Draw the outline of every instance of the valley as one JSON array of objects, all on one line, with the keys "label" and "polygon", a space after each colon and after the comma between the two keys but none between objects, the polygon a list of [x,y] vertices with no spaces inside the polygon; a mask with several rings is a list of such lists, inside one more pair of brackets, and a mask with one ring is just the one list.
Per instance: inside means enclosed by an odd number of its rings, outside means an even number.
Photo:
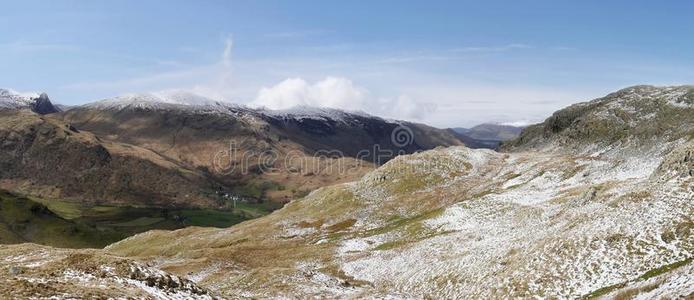
[{"label": "valley", "polygon": [[4,225],[0,235],[0,244],[10,244],[28,242],[57,247],[72,248],[100,248],[138,233],[154,229],[173,230],[192,226],[225,228],[247,220],[265,215],[278,208],[270,203],[260,204],[239,203],[236,208],[222,209],[169,208],[95,205],[87,206],[73,202],[41,199],[34,197],[23,197],[0,190],[0,200],[2,204],[0,211],[0,222]]},{"label": "valley", "polygon": [[[26,244],[3,246],[3,265],[17,273],[0,277],[11,286],[21,286],[21,294],[42,296],[46,283],[66,295],[81,297],[92,295],[127,297],[144,293],[163,298],[258,298],[531,298],[613,298],[639,296],[649,298],[687,298],[693,294],[694,225],[694,124],[691,86],[664,87],[636,86],[557,111],[542,123],[528,127],[516,139],[502,145],[502,152],[458,146],[440,147],[426,151],[397,156],[352,181],[323,186],[269,214],[225,228],[189,227],[177,230],[152,230],[129,237],[97,250],[71,250]],[[148,225],[161,221],[161,215],[129,215],[138,218],[111,226]],[[85,260],[85,264],[74,264],[75,257]],[[71,209],[62,208],[65,217]]]}]

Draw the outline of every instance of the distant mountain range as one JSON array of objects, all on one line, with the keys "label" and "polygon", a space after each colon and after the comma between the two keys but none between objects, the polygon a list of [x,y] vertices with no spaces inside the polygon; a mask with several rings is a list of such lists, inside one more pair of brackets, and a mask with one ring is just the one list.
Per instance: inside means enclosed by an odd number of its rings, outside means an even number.
[{"label": "distant mountain range", "polygon": [[471,148],[482,148],[497,149],[502,142],[513,140],[519,136],[524,127],[519,127],[515,126],[491,123],[485,123],[469,128],[452,128],[452,129],[466,145]]}]

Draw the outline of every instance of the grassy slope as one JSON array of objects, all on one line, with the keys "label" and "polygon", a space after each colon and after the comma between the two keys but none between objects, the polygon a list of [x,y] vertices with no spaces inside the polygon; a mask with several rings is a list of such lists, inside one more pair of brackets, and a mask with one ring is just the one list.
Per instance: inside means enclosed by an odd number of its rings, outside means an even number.
[{"label": "grassy slope", "polygon": [[100,232],[95,228],[82,224],[75,223],[60,217],[52,212],[45,206],[26,198],[0,191],[0,223],[2,227],[0,231],[0,243],[7,243],[31,242],[60,247],[87,247],[102,246],[118,238],[112,234]]},{"label": "grassy slope", "polygon": [[251,204],[239,204],[235,210],[189,209],[166,209],[143,207],[85,206],[77,203],[36,198],[27,198],[0,190],[0,244],[10,244],[30,242],[58,247],[76,248],[95,247],[99,248],[132,235],[149,230],[158,229],[172,230],[190,226],[215,227],[228,227],[248,219],[265,215],[271,211],[273,207]]}]

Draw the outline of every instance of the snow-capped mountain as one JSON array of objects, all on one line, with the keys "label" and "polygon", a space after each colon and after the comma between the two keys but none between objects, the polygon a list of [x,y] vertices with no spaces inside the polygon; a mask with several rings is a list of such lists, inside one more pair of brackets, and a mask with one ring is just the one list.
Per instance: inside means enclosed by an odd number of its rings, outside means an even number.
[{"label": "snow-capped mountain", "polygon": [[[411,153],[441,146],[462,145],[461,141],[450,132],[421,124],[387,120],[360,112],[349,112],[326,108],[301,107],[285,110],[272,110],[249,107],[211,99],[185,92],[167,92],[129,95],[107,99],[73,108],[59,115],[64,121],[82,130],[91,132],[105,139],[144,147],[195,168],[205,169],[227,181],[229,186],[248,184],[260,185],[281,180],[285,191],[268,194],[272,199],[284,202],[307,190],[349,178],[355,179],[368,170],[400,154]],[[231,143],[235,144],[240,154],[254,155],[269,151],[277,155],[274,167],[286,176],[282,177],[257,171],[238,174],[228,174],[216,165],[215,158],[220,151],[228,151]],[[301,160],[312,160],[327,153],[342,158],[359,168],[351,174],[339,174],[338,170],[329,174],[318,164],[306,162],[303,166],[283,166],[292,161],[291,157],[299,155]],[[396,131],[402,131],[399,142],[393,138]],[[390,154],[376,153],[378,149]]]},{"label": "snow-capped mountain", "polygon": [[104,110],[145,110],[158,111],[171,110],[188,111],[194,113],[239,114],[251,114],[258,117],[282,119],[313,119],[317,120],[347,122],[357,117],[381,119],[360,111],[346,111],[332,108],[303,106],[299,106],[287,109],[276,110],[264,108],[256,108],[228,102],[216,100],[187,91],[175,90],[149,93],[129,94],[101,100],[83,105],[84,108]]},{"label": "snow-capped mountain", "polygon": [[29,109],[39,114],[47,114],[61,111],[53,105],[49,99],[47,94],[43,93],[39,94],[35,93],[20,93],[6,89],[0,89],[0,110],[6,110]]},{"label": "snow-capped mountain", "polygon": [[33,99],[39,98],[39,95],[34,93],[22,94],[11,90],[5,89],[0,89],[0,107],[5,108],[9,108],[14,109],[30,107],[34,103]]},{"label": "snow-capped mountain", "polygon": [[224,103],[199,95],[185,91],[163,91],[161,92],[128,94],[111,98],[101,100],[83,105],[85,107],[95,109],[113,110],[134,109],[148,109],[153,110],[176,109],[198,109],[206,107],[215,107],[224,105]]},{"label": "snow-capped mountain", "polygon": [[[361,112],[352,112],[335,109],[303,106],[284,110],[272,110],[264,108],[254,108],[222,101],[218,101],[188,92],[175,91],[155,93],[133,94],[106,99],[76,107],[66,114],[67,120],[80,125],[90,130],[89,124],[82,122],[88,119],[84,116],[96,114],[111,114],[118,112],[120,118],[133,114],[144,117],[156,118],[163,113],[185,117],[209,115],[210,119],[239,120],[257,132],[272,129],[287,137],[298,134],[309,135],[299,139],[311,145],[308,149],[323,150],[339,150],[345,148],[334,144],[347,140],[358,145],[362,150],[373,144],[391,145],[391,131],[398,126],[408,126],[414,133],[438,132],[432,135],[426,134],[411,136],[405,151],[410,152],[423,149],[428,149],[441,145],[453,145],[462,143],[452,133],[427,126],[403,121],[388,120]],[[129,120],[121,119],[118,123],[126,127]],[[339,134],[348,131],[354,136],[349,137]],[[350,156],[356,155],[356,151],[348,151]],[[368,135],[360,140],[360,135]]]}]

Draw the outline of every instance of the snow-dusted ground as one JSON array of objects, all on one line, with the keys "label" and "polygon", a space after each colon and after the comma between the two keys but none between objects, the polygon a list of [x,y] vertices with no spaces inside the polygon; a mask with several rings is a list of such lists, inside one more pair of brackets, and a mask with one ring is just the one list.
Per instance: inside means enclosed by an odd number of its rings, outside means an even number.
[{"label": "snow-dusted ground", "polygon": [[[529,296],[572,298],[587,294],[601,288],[633,279],[650,270],[694,256],[694,237],[686,234],[664,242],[662,236],[677,226],[691,221],[693,213],[694,191],[686,189],[692,184],[673,177],[657,183],[650,179],[660,162],[663,149],[642,156],[619,157],[613,152],[586,158],[574,157],[571,163],[577,170],[566,172],[567,164],[549,164],[547,158],[535,153],[510,154],[499,174],[521,174],[509,180],[499,181],[496,190],[481,197],[465,200],[446,208],[441,215],[424,221],[428,228],[440,233],[393,249],[377,250],[378,244],[365,242],[375,237],[360,237],[343,241],[337,252],[343,261],[342,268],[348,276],[415,297],[456,298],[475,297]],[[474,158],[482,153],[464,155],[451,150],[443,154],[453,160],[468,156],[472,165],[490,160]],[[694,275],[678,280],[680,286],[694,286]],[[377,187],[362,188],[370,192],[365,197],[374,196]],[[476,153],[475,150],[464,149],[459,151]],[[450,183],[447,190],[455,187]]]},{"label": "snow-dusted ground", "polygon": [[203,299],[215,299],[190,281],[135,262],[104,256],[88,254],[75,254],[69,249],[57,249],[27,244],[0,247],[0,253],[6,256],[0,259],[0,268],[4,272],[0,277],[2,295],[8,296],[6,288],[13,290],[12,295],[17,299],[27,298],[36,299],[72,299],[91,298],[99,295],[125,299],[159,299],[164,300]]}]

